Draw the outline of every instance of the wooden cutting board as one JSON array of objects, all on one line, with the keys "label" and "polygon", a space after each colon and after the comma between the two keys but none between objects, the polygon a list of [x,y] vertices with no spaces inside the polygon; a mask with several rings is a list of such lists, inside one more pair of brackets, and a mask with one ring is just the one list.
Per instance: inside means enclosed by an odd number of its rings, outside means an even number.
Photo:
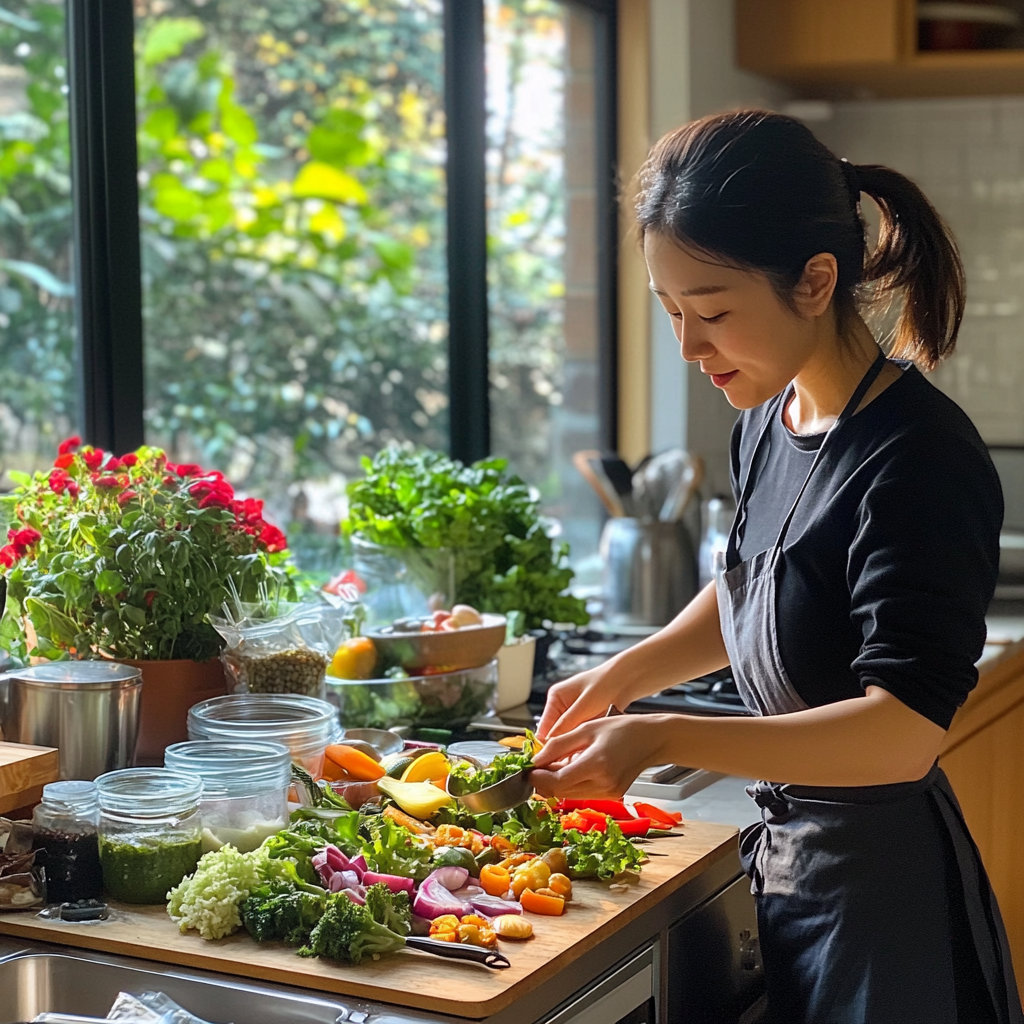
[{"label": "wooden cutting board", "polygon": [[513,964],[502,972],[406,949],[353,967],[297,957],[292,949],[276,943],[258,944],[243,932],[218,941],[206,942],[195,933],[182,935],[162,907],[135,907],[111,903],[114,912],[106,923],[81,926],[49,922],[27,913],[0,915],[0,933],[181,965],[470,1018],[483,1018],[500,1011],[558,973],[723,857],[735,855],[737,829],[733,827],[692,821],[682,837],[658,839],[649,848],[658,853],[644,865],[639,881],[623,889],[595,882],[575,882],[573,899],[562,918],[531,916],[535,937],[525,942],[500,941],[501,950]]},{"label": "wooden cutting board", "polygon": [[54,748],[0,742],[0,814],[31,805],[41,800],[43,786],[59,778],[59,752]]}]

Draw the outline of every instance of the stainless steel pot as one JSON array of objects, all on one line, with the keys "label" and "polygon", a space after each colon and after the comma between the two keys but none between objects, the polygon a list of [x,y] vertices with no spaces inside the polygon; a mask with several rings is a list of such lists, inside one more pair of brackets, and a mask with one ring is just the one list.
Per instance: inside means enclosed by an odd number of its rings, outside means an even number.
[{"label": "stainless steel pot", "polygon": [[5,740],[58,748],[60,757],[60,779],[90,780],[105,772],[130,766],[134,759],[138,730],[142,683],[141,672],[133,666],[94,661],[67,661],[12,670],[0,677],[0,729]]},{"label": "stainless steel pot", "polygon": [[684,522],[620,517],[608,519],[602,532],[600,550],[604,565],[603,579],[604,619],[608,624],[661,626],[667,624],[697,593],[697,568],[694,546]]}]

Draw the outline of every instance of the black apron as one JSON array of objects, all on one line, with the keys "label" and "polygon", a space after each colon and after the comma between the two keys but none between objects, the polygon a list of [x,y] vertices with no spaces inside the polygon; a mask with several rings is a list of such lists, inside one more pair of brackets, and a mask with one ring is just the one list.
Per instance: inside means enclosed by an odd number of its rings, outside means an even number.
[{"label": "black apron", "polygon": [[[740,854],[755,896],[768,992],[768,1019],[784,1024],[947,1024],[1024,1024],[1003,924],[979,855],[945,775],[936,765],[921,781],[865,787],[807,787],[759,782],[747,789],[762,810],[762,821],[743,830]],[[750,460],[726,554],[719,555],[715,582],[723,637],[736,683],[747,707],[757,715],[786,714],[807,708],[787,675],[778,647],[776,624],[778,565],[793,516],[827,445],[852,416],[886,362],[881,351],[834,425],[828,432],[772,548],[738,564],[738,547],[759,450],[775,416],[788,398],[792,384],[771,404]]]}]

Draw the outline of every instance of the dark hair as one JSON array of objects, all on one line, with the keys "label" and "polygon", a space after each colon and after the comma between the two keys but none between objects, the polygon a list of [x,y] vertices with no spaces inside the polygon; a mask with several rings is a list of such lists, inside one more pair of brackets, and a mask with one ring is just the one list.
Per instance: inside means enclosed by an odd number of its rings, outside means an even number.
[{"label": "dark hair", "polygon": [[[953,350],[963,313],[965,284],[961,260],[952,235],[922,191],[904,175],[881,165],[852,165],[840,160],[798,120],[766,111],[748,110],[713,115],[683,126],[659,139],[641,170],[636,210],[641,235],[653,230],[719,263],[765,273],[782,299],[792,307],[792,293],[810,256],[827,251],[835,256],[839,268],[834,303],[838,331],[843,335],[860,307],[899,295],[904,301],[893,338],[892,353],[931,369]],[[861,191],[872,197],[882,213],[878,246],[867,256],[865,228],[858,203]]]}]

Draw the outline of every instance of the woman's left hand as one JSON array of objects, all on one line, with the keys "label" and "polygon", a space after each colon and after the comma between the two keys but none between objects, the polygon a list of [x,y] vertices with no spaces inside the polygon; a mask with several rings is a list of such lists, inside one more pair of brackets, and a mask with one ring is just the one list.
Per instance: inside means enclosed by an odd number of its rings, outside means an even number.
[{"label": "woman's left hand", "polygon": [[620,798],[644,769],[652,765],[665,763],[663,751],[666,745],[666,720],[671,716],[655,715],[624,715],[588,721],[567,733],[550,738],[535,756],[531,782],[541,795],[569,798]]}]

